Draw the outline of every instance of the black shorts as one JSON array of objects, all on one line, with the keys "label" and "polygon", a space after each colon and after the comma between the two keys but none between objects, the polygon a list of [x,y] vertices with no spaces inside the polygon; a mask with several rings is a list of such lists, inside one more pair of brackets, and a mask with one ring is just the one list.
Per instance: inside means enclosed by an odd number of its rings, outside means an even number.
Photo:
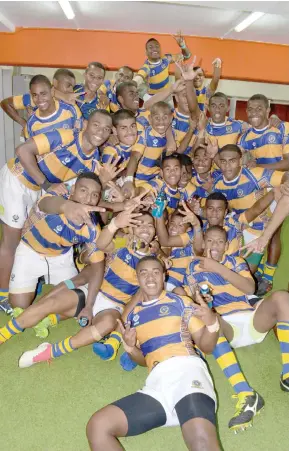
[{"label": "black shorts", "polygon": [[77,288],[70,290],[74,292],[75,292],[78,297],[78,303],[74,317],[77,318],[82,309],[85,307],[85,303],[86,299],[85,294],[81,289]]}]

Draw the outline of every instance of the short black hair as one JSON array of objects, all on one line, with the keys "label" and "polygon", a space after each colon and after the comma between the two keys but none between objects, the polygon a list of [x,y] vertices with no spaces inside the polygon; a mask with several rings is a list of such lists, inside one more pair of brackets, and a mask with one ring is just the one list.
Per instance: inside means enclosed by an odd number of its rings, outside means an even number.
[{"label": "short black hair", "polygon": [[184,154],[180,154],[179,156],[180,160],[182,166],[192,166],[193,164],[193,163],[190,157],[189,156]]},{"label": "short black hair", "polygon": [[164,110],[168,110],[171,114],[172,113],[172,109],[167,103],[163,101],[158,101],[160,102],[156,102],[150,109],[150,111],[151,115],[155,114],[156,110],[159,108]]},{"label": "short black hair", "polygon": [[159,264],[162,268],[163,272],[165,271],[165,267],[162,261],[158,258],[154,256],[146,256],[142,258],[141,258],[137,264],[136,269],[137,270],[140,264],[141,264],[148,261],[158,262]]},{"label": "short black hair", "polygon": [[227,241],[227,234],[226,230],[221,226],[219,225],[214,225],[210,227],[206,230],[205,235],[206,236],[208,232],[212,231],[216,230],[214,231],[219,231],[223,233],[226,241]]},{"label": "short black hair", "polygon": [[90,114],[88,120],[90,120],[95,114],[99,113],[101,114],[109,117],[112,118],[110,113],[107,110],[103,109],[95,109],[97,110],[93,110]]},{"label": "short black hair", "polygon": [[137,83],[135,81],[131,80],[131,81],[120,83],[116,88],[116,97],[122,96],[125,89],[131,87],[136,87],[137,89]]},{"label": "short black hair", "polygon": [[116,127],[119,123],[121,121],[127,119],[134,119],[135,123],[136,121],[136,119],[134,114],[132,111],[125,109],[121,109],[117,111],[112,115],[112,122],[114,127]]},{"label": "short black hair", "polygon": [[229,101],[227,96],[223,93],[221,92],[217,92],[211,96],[209,100],[209,104],[210,104],[212,99],[216,97],[217,98],[223,98],[228,104],[228,100]]},{"label": "short black hair", "polygon": [[238,153],[239,156],[242,157],[242,152],[240,148],[237,145],[233,144],[228,144],[219,149],[219,154],[220,154],[225,151],[233,151],[237,153]]},{"label": "short black hair", "polygon": [[97,174],[93,172],[83,172],[79,174],[77,178],[76,183],[77,184],[79,180],[86,179],[92,180],[94,181],[100,185],[101,188],[102,186],[100,180]]},{"label": "short black hair", "polygon": [[175,152],[175,153],[169,155],[165,155],[162,159],[161,164],[162,169],[164,166],[164,162],[170,160],[170,159],[177,160],[180,164],[181,167],[180,155],[181,154],[179,154]]},{"label": "short black hair", "polygon": [[106,70],[103,64],[99,62],[90,62],[85,70],[85,72],[90,68],[96,67],[102,69],[104,72],[105,75],[106,71]]},{"label": "short black hair", "polygon": [[201,66],[194,66],[193,69],[195,71],[199,69],[201,69],[203,73],[203,75],[204,73],[205,75],[204,70]]},{"label": "short black hair", "polygon": [[151,38],[146,42],[145,46],[147,49],[147,45],[151,42],[158,42],[156,43],[160,44],[158,40],[155,38]]},{"label": "short black hair", "polygon": [[141,212],[141,216],[148,216],[152,218],[155,225],[155,220],[152,214],[148,211],[141,211],[140,214]]},{"label": "short black hair", "polygon": [[223,201],[227,210],[228,206],[228,201],[226,197],[223,193],[219,192],[214,192],[210,194],[209,195],[206,199],[206,207],[209,200],[214,200]]},{"label": "short black hair", "polygon": [[122,66],[118,69],[120,70],[121,69],[126,69],[132,72],[133,75],[134,71],[131,67],[130,67],[126,65]]},{"label": "short black hair", "polygon": [[32,85],[42,83],[46,84],[50,89],[52,86],[50,81],[45,75],[39,74],[31,78],[29,85],[29,89],[31,89]]},{"label": "short black hair", "polygon": [[265,106],[266,109],[269,108],[270,104],[269,106],[269,101],[268,99],[265,95],[261,94],[256,94],[254,95],[250,98],[249,98],[248,102],[256,100],[259,100],[263,102]]},{"label": "short black hair", "polygon": [[74,74],[71,70],[63,68],[64,69],[57,69],[53,76],[53,79],[59,80],[60,78],[65,76],[70,77],[74,79],[75,79],[75,75]]}]

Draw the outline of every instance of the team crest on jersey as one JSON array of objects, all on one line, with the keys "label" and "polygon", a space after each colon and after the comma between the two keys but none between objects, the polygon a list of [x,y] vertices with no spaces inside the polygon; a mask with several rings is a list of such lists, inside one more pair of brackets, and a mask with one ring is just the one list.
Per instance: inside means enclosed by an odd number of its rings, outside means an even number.
[{"label": "team crest on jersey", "polygon": [[172,122],[172,127],[175,127],[176,125],[176,121],[174,119]]},{"label": "team crest on jersey", "polygon": [[133,324],[135,325],[139,324],[139,318],[140,318],[138,314],[136,314],[135,316],[134,314],[132,321],[133,319]]},{"label": "team crest on jersey", "polygon": [[152,70],[152,74],[154,77],[155,73],[155,70]]},{"label": "team crest on jersey", "polygon": [[63,165],[66,165],[71,161],[69,157],[66,157],[65,159],[61,161]]},{"label": "team crest on jersey", "polygon": [[160,311],[160,316],[164,316],[169,314],[170,312],[170,311],[169,307],[164,305],[165,306],[161,306]]},{"label": "team crest on jersey", "polygon": [[10,277],[10,280],[13,281],[14,281],[15,277],[15,274],[12,273]]},{"label": "team crest on jersey", "polygon": [[197,380],[193,380],[192,383],[192,388],[199,389],[203,389],[203,386],[201,382]]},{"label": "team crest on jersey", "polygon": [[274,134],[269,134],[268,139],[268,143],[272,144],[275,143],[276,143],[276,138]]},{"label": "team crest on jersey", "polygon": [[78,240],[77,236],[75,236],[72,238],[72,242],[75,244],[79,243],[78,242]]},{"label": "team crest on jersey", "polygon": [[80,174],[84,172],[84,169],[79,169],[77,172],[77,174]]},{"label": "team crest on jersey", "polygon": [[12,221],[16,223],[18,222],[19,218],[19,216],[17,215],[13,215],[12,217]]},{"label": "team crest on jersey", "polygon": [[65,129],[69,129],[69,124],[63,124],[63,128]]},{"label": "team crest on jersey", "polygon": [[166,67],[165,63],[164,65],[163,63],[161,66],[162,69],[165,69]]},{"label": "team crest on jersey", "polygon": [[228,133],[228,134],[233,132],[233,130],[232,126],[226,126],[226,133]]},{"label": "team crest on jersey", "polygon": [[157,139],[153,139],[153,145],[155,148],[158,144],[158,140]]},{"label": "team crest on jersey", "polygon": [[125,262],[128,263],[129,263],[132,257],[129,253],[125,258]]},{"label": "team crest on jersey", "polygon": [[242,189],[238,189],[237,192],[237,196],[241,198],[242,197],[244,197],[244,193]]},{"label": "team crest on jersey", "polygon": [[57,226],[56,226],[54,230],[56,233],[60,233],[63,229],[63,226],[59,225]]}]

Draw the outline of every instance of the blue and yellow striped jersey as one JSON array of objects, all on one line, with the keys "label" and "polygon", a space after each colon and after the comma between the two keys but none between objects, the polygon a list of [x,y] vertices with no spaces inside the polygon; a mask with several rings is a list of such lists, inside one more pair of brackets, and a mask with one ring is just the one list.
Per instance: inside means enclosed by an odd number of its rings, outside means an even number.
[{"label": "blue and yellow striped jersey", "polygon": [[147,59],[137,74],[141,76],[148,85],[149,89],[148,90],[148,94],[153,95],[168,87],[169,85],[169,66],[173,61],[173,54],[165,54],[163,58],[159,61],[155,63],[151,62]]},{"label": "blue and yellow striped jersey", "polygon": [[[227,238],[229,245],[228,249],[226,252],[226,254],[236,257],[239,256],[240,250],[243,244],[243,235],[242,233],[244,229],[248,227],[248,223],[246,219],[245,213],[238,214],[234,213],[229,213],[224,219],[223,227],[227,233]],[[207,220],[203,220],[203,231],[206,232],[209,227],[209,224]]]},{"label": "blue and yellow striped jersey", "polygon": [[169,258],[172,262],[172,266],[168,269],[167,273],[168,275],[167,282],[177,287],[181,287],[188,267],[194,254],[193,245],[194,234],[194,230],[192,229],[187,232],[181,235],[180,236],[183,242],[184,246],[180,248],[178,247],[172,248]]},{"label": "blue and yellow striped jersey", "polygon": [[16,110],[24,110],[28,108],[30,108],[34,110],[34,111],[38,109],[37,108],[33,101],[30,93],[26,93],[22,95],[13,96],[13,105]]},{"label": "blue and yellow striped jersey", "polygon": [[[173,115],[172,127],[174,131],[177,146],[178,148],[186,135],[188,131],[190,126],[189,119],[190,117],[179,112],[178,109],[175,109]],[[194,142],[196,138],[195,136],[196,134],[196,130],[187,148],[183,153],[187,155],[191,153]]]},{"label": "blue and yellow striped jersey", "polygon": [[193,182],[191,181],[190,180],[184,188],[179,188],[179,191],[181,195],[181,201],[183,201],[187,202],[191,200],[196,193],[197,189]]},{"label": "blue and yellow striped jersey", "polygon": [[135,176],[136,186],[138,186],[143,182],[147,182],[151,180],[160,173],[160,166],[161,158],[162,154],[166,147],[167,141],[166,136],[162,136],[157,133],[150,125],[139,136],[137,142],[132,147],[132,151],[138,152],[141,156],[138,165]]},{"label": "blue and yellow striped jersey", "polygon": [[[206,182],[206,181],[200,178],[197,172],[193,169],[193,175],[191,181],[191,183],[195,186],[195,190],[194,195],[195,195],[199,196],[201,200],[200,203],[201,207],[204,208],[206,200],[206,199],[210,193],[203,186]],[[212,167],[210,175],[213,180],[213,184],[221,175],[221,171],[213,168]]]},{"label": "blue and yellow striped jersey", "polygon": [[110,112],[114,113],[115,112],[122,108],[121,107],[117,100],[116,91],[115,81],[105,80],[103,84],[100,86],[99,91],[100,91],[107,96],[110,102],[109,104]]},{"label": "blue and yellow striped jersey", "polygon": [[[237,177],[231,181],[227,181],[221,174],[214,183],[213,191],[220,192],[224,194],[228,200],[229,208],[240,214],[253,206],[258,199],[266,194],[268,188],[276,187],[280,185],[284,173],[280,171],[275,171],[262,168],[254,168],[250,169],[243,167]],[[263,230],[266,222],[270,219],[271,215],[270,210],[268,209],[252,223],[251,230]]]},{"label": "blue and yellow striped jersey", "polygon": [[101,158],[102,163],[107,163],[112,156],[113,158],[113,162],[116,158],[120,157],[118,164],[119,165],[123,163],[125,163],[125,167],[126,167],[130,158],[132,146],[127,146],[123,144],[117,144],[113,146],[109,145],[108,145],[104,147]]},{"label": "blue and yellow striped jersey", "polygon": [[204,86],[199,89],[196,89],[196,95],[199,108],[202,111],[206,111],[208,106],[209,100],[212,94],[210,90],[209,85],[206,86],[202,85]]},{"label": "blue and yellow striped jersey", "polygon": [[146,189],[151,189],[151,188],[155,189],[158,193],[162,192],[165,194],[167,205],[166,207],[169,214],[173,213],[178,207],[179,202],[181,196],[178,188],[175,189],[169,186],[162,178],[158,177],[154,178],[156,179],[151,180],[147,183],[144,183],[138,186],[145,188]]},{"label": "blue and yellow striped jersey", "polygon": [[289,144],[287,140],[289,132],[289,122],[282,122],[278,128],[269,126],[262,130],[251,128],[244,133],[240,138],[238,143],[245,152],[249,152],[256,161],[257,164],[262,164],[262,165],[275,163],[281,160],[285,154],[289,154]]},{"label": "blue and yellow striped jersey", "polygon": [[[77,225],[71,222],[63,215],[51,214],[47,214],[40,211],[37,204],[31,210],[23,228],[21,241],[25,244],[41,255],[52,257],[67,253],[72,246],[86,243],[94,245],[94,252],[91,253],[90,260],[93,263],[104,259],[104,254],[96,248],[96,242],[101,231],[98,221],[97,215],[90,215],[94,223],[93,228],[87,226],[87,224]],[[41,198],[47,197],[58,196],[55,193],[49,193]],[[69,196],[61,196],[67,200]]]},{"label": "blue and yellow striped jersey", "polygon": [[[72,130],[65,130],[61,129],[59,130],[51,131],[45,134],[40,134],[33,137],[39,153],[37,157],[37,163],[40,169],[50,183],[61,183],[72,179],[82,172],[94,172],[96,168],[99,157],[99,148],[94,149],[88,156],[82,150],[82,142],[83,132],[75,132]],[[34,180],[23,167],[18,157],[8,160],[7,165],[13,175],[17,177],[24,185],[33,190],[37,191],[41,189]]]},{"label": "blue and yellow striped jersey", "polygon": [[206,127],[206,131],[208,135],[216,137],[218,144],[219,149],[223,147],[228,144],[237,144],[239,138],[242,132],[242,126],[243,122],[236,120],[227,117],[224,124],[214,124],[210,118]]},{"label": "blue and yellow striped jersey", "polygon": [[149,128],[150,124],[148,118],[150,114],[150,111],[143,108],[139,108],[136,114],[136,121],[138,133],[139,136],[148,126]]},{"label": "blue and yellow striped jersey", "polygon": [[[80,95],[78,98],[81,102],[80,104],[79,102],[79,107],[81,111],[82,115],[84,119],[88,120],[91,113],[97,109],[99,109],[99,98],[97,94],[98,93],[96,93],[94,98],[90,101],[86,101],[85,98],[85,94]],[[74,92],[76,93],[85,92],[85,86],[82,84],[76,84],[74,87]]]},{"label": "blue and yellow striped jersey", "polygon": [[[203,283],[207,284],[213,297],[213,308],[222,316],[243,311],[250,311],[255,309],[248,303],[248,297],[243,292],[236,288],[219,274],[205,271],[198,271],[199,260],[193,260],[190,264],[186,275],[184,279],[184,288],[189,297],[192,295],[192,290],[196,287]],[[225,255],[221,263],[229,269],[243,276],[252,280],[253,279],[247,264],[243,258]]]},{"label": "blue and yellow striped jersey", "polygon": [[39,114],[38,109],[36,109],[33,115],[31,115],[27,121],[25,128],[24,133],[26,139],[30,138],[41,133],[47,133],[47,132],[59,129],[78,129],[82,128],[81,112],[77,106],[70,105],[62,101],[54,100],[55,104],[56,110],[53,114],[48,117],[41,117]]},{"label": "blue and yellow striped jersey", "polygon": [[138,251],[134,251],[130,248],[124,247],[116,251],[109,259],[109,265],[106,265],[106,268],[103,282],[101,286],[101,292],[109,299],[119,304],[126,305],[134,294],[138,291],[139,287],[136,271],[136,267],[140,259],[146,255]]},{"label": "blue and yellow striped jersey", "polygon": [[128,317],[132,327],[136,329],[136,333],[140,348],[145,358],[147,366],[150,371],[159,363],[176,356],[184,356],[195,355],[195,352],[192,339],[192,335],[204,327],[204,323],[194,315],[193,307],[190,298],[163,291],[157,300],[144,302],[137,304]]}]

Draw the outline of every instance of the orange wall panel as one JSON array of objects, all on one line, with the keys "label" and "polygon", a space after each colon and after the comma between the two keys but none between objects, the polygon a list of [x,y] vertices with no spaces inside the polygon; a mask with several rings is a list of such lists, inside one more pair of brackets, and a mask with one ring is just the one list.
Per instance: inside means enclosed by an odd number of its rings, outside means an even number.
[{"label": "orange wall panel", "polygon": [[[14,33],[0,33],[0,65],[36,66],[84,68],[89,61],[100,61],[112,70],[122,65],[128,65],[137,70],[142,64],[145,58],[144,44],[150,37],[155,36],[161,43],[163,52],[178,52],[178,46],[170,35],[163,35],[140,33],[102,31],[51,29],[24,29],[20,28]],[[289,84],[289,46],[263,43],[187,36],[186,41],[192,53],[197,55],[198,59],[209,76],[212,69],[211,63],[215,57],[220,57],[223,61],[222,78],[255,81]]]}]

